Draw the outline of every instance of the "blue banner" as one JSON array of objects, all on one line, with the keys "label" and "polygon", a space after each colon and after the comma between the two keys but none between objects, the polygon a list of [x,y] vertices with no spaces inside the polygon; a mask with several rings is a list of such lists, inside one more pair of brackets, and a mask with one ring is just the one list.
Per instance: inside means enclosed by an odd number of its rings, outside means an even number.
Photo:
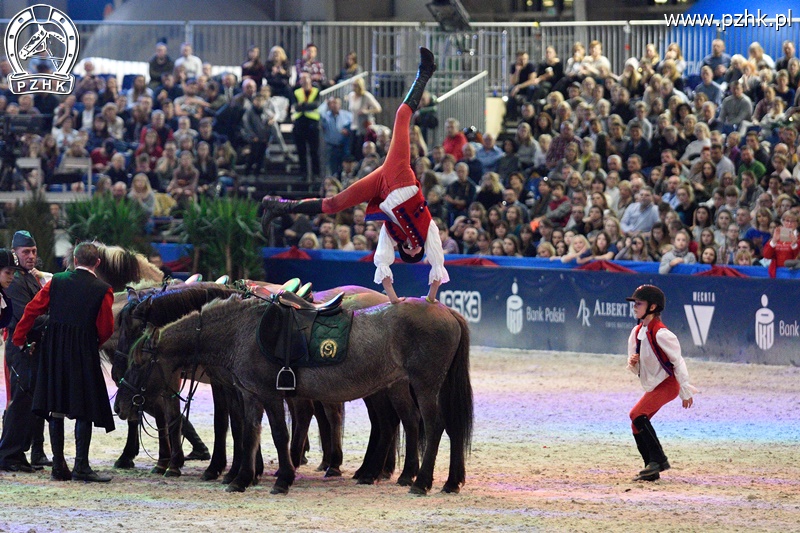
[{"label": "blue banner", "polygon": [[[664,290],[668,302],[662,319],[679,337],[685,355],[712,360],[775,364],[800,364],[800,302],[797,282],[786,280],[698,277],[676,274],[626,274],[559,269],[447,266],[452,280],[440,289],[439,300],[460,312],[470,322],[473,344],[496,347],[601,353],[625,353],[629,333],[636,323],[630,303],[625,300],[640,284],[653,283]],[[264,263],[268,281],[281,282],[293,277],[313,282],[315,291],[350,284],[380,289],[373,281],[375,267],[370,263],[326,259],[304,260],[267,259]],[[402,296],[424,296],[427,292],[428,266],[396,264],[392,266],[397,293]]]}]

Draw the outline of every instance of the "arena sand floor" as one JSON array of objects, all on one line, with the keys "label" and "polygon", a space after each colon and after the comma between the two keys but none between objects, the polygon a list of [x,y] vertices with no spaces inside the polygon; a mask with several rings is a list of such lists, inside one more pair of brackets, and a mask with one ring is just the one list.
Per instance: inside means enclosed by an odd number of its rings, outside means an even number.
[{"label": "arena sand floor", "polygon": [[[287,496],[269,495],[270,479],[242,494],[226,494],[219,483],[199,482],[204,463],[189,463],[180,479],[168,479],[147,473],[154,461],[140,453],[134,471],[115,471],[111,484],[51,483],[48,473],[30,474],[0,473],[0,531],[365,531],[758,531],[800,531],[800,372],[799,368],[687,361],[692,381],[701,390],[692,409],[684,411],[677,400],[663,409],[653,420],[673,468],[654,483],[630,481],[641,465],[629,428],[628,411],[642,393],[637,378],[625,369],[624,356],[472,348],[472,374],[476,413],[472,452],[467,464],[467,483],[458,496],[438,493],[445,478],[449,455],[446,436],[440,449],[434,489],[428,497],[412,496],[391,481],[372,486],[357,486],[350,476],[363,458],[369,427],[362,401],[348,403],[344,443],[345,477],[327,480],[314,470],[322,455],[313,445],[309,464],[300,468],[298,479]],[[110,435],[95,429],[91,455],[94,467],[109,472],[126,436],[122,424]],[[210,390],[202,387],[190,415],[207,444],[213,439]],[[275,455],[266,425],[262,441],[268,470],[275,467]],[[67,456],[75,452],[68,421]],[[154,454],[157,444],[148,440],[144,445]]]}]

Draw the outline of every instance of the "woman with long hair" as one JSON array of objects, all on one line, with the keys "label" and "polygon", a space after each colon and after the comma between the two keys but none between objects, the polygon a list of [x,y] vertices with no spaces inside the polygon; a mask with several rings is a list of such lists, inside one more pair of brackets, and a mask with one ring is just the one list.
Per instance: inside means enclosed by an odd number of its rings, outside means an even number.
[{"label": "woman with long hair", "polygon": [[292,94],[289,81],[291,67],[285,50],[280,46],[273,46],[269,52],[267,61],[265,65],[265,76],[268,84],[274,96],[282,96],[291,100]]},{"label": "woman with long hair", "polygon": [[362,152],[361,147],[366,137],[369,127],[375,123],[375,115],[381,113],[382,107],[375,97],[367,90],[363,78],[358,78],[353,81],[352,86],[352,90],[345,98],[348,104],[348,109],[353,115],[353,120],[351,124],[351,153],[358,158]]},{"label": "woman with long hair", "polygon": [[266,69],[266,65],[261,61],[260,52],[260,47],[251,44],[247,51],[247,58],[241,66],[242,76],[242,80],[247,79],[252,79],[256,84],[258,90],[263,86]]},{"label": "woman with long hair", "polygon": [[492,207],[497,205],[503,201],[503,188],[499,174],[492,172],[488,172],[483,175],[481,181],[479,191],[476,196],[476,201],[481,203],[487,211]]},{"label": "woman with long hair", "polygon": [[617,260],[622,260],[646,262],[652,261],[647,245],[646,239],[640,235],[626,238],[625,245],[616,255],[614,259]]}]

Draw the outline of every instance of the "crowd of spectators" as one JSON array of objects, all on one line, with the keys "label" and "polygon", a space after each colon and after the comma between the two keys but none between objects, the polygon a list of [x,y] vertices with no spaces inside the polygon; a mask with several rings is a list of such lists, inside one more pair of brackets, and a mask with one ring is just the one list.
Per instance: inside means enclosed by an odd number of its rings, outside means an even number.
[{"label": "crowd of spectators", "polygon": [[[791,40],[783,44],[783,57],[773,61],[756,42],[749,47],[748,56],[727,54],[723,40],[714,41],[697,78],[687,76],[680,47],[673,42],[662,53],[650,44],[642,58],[628,58],[621,73],[613,73],[599,41],[574,44],[566,62],[549,46],[542,63],[532,63],[526,51],[519,51],[509,73],[510,88],[504,130],[497,136],[461,126],[457,117],[445,117],[443,139],[430,138],[438,122],[432,97],[412,119],[411,162],[439,226],[446,253],[540,257],[581,263],[602,259],[659,261],[662,273],[681,263],[793,265],[798,256],[797,219],[800,212],[797,115],[800,110],[800,63]],[[60,157],[89,157],[99,178],[97,191],[139,201],[151,212],[184,206],[199,194],[223,191],[239,168],[254,175],[263,171],[265,150],[276,120],[292,119],[303,171],[318,179],[321,197],[335,194],[378,167],[391,141],[391,130],[374,122],[382,106],[358,78],[346,98],[320,101],[319,90],[362,72],[354,53],[347,54],[339,76],[330,80],[313,44],[307,45],[293,66],[284,50],[274,45],[263,62],[258,46],[247,50],[241,79],[230,73],[215,76],[186,43],[174,62],[161,42],[150,61],[150,79],[138,76],[130,89],[120,90],[115,79],[96,76],[89,61],[74,93],[60,101],[52,95],[14,96],[5,85],[9,65],[0,61],[0,112],[6,115],[41,114],[48,118],[42,135],[23,135],[24,155],[42,158],[42,171],[18,175],[14,187],[29,188],[54,183]],[[364,209],[356,208],[332,217],[296,215],[283,219],[275,244],[314,248],[371,250],[376,246],[379,225],[364,218]],[[274,96],[286,99],[293,112],[285,118]],[[172,202],[154,199],[160,193]]]},{"label": "crowd of spectators", "polygon": [[[800,61],[790,40],[783,44],[784,57],[774,62],[756,42],[749,47],[749,57],[727,55],[723,41],[715,40],[696,79],[684,75],[685,63],[678,44],[669,44],[662,57],[654,45],[647,45],[644,57],[627,59],[620,75],[613,73],[599,41],[575,44],[565,64],[551,46],[540,64],[530,62],[526,51],[519,51],[510,72],[505,131],[498,136],[462,128],[457,117],[445,118],[445,137],[427,146],[419,125],[412,126],[412,164],[440,230],[446,253],[547,258],[581,264],[596,260],[659,261],[659,271],[666,274],[677,264],[766,265],[781,266],[798,264],[797,221],[800,212],[797,116],[800,112]],[[284,244],[307,248],[338,248],[342,243],[360,250],[374,249],[379,226],[364,219],[363,208],[331,217],[321,216],[309,221],[303,214],[285,220]],[[357,163],[327,181],[320,195],[334,194],[360,176]],[[378,143],[373,147],[379,159],[383,151]]]}]

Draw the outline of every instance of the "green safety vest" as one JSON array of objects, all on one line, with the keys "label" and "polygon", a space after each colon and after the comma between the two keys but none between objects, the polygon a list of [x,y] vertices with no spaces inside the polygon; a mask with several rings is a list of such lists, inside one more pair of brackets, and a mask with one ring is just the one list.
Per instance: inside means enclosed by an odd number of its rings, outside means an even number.
[{"label": "green safety vest", "polygon": [[[308,102],[315,102],[319,93],[319,89],[315,87],[312,87],[308,101],[306,98],[306,94],[304,88],[299,88],[294,91],[295,98],[298,104],[302,104]],[[296,112],[292,114],[292,120],[296,120],[303,116],[309,119],[317,121],[321,120],[321,114],[316,110],[303,112]]]}]

